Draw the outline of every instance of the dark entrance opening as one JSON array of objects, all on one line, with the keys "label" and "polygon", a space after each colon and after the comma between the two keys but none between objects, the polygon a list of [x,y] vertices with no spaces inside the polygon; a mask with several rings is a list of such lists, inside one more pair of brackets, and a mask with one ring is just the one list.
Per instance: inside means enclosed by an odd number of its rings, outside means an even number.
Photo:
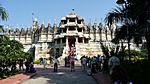
[{"label": "dark entrance opening", "polygon": [[75,52],[75,45],[76,39],[73,37],[69,37],[68,40],[68,44],[69,48],[68,55],[67,59],[66,64],[70,66],[70,64],[72,64],[71,58],[72,59],[71,55],[72,57]]},{"label": "dark entrance opening", "polygon": [[74,37],[70,37],[68,40],[69,45],[68,43],[69,47],[74,46],[75,48],[75,43],[76,39]]}]

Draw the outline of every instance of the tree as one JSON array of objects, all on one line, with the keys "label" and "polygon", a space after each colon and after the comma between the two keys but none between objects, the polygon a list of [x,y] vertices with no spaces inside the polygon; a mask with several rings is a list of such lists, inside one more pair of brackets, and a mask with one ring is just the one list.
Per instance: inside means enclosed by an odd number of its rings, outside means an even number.
[{"label": "tree", "polygon": [[[0,20],[3,20],[1,21],[6,20],[7,20],[8,16],[8,14],[5,9],[5,8],[1,6],[1,3],[0,5]],[[0,33],[2,31],[2,27],[4,26],[0,25]]]},{"label": "tree", "polygon": [[[102,51],[105,57],[104,61],[104,65],[103,63],[104,67],[103,65],[105,71],[108,72],[108,61],[109,59],[112,55],[112,54],[118,57],[118,58],[122,60],[122,52],[121,54],[120,49],[121,51],[120,46],[111,46],[105,45],[101,42],[100,41]],[[124,47],[124,49],[125,49],[125,48]],[[113,54],[113,53],[114,53],[115,54]]]},{"label": "tree", "polygon": [[5,8],[1,6],[1,3],[0,5],[0,19],[3,20],[7,20],[8,16],[8,14],[5,9]]},{"label": "tree", "polygon": [[[0,78],[6,75],[7,74],[8,76],[9,74],[7,73],[12,71],[13,72],[16,68],[16,64],[19,59],[27,59],[29,56],[30,55],[22,50],[24,49],[22,44],[15,40],[10,40],[7,36],[3,35],[0,35],[0,52],[1,50],[0,55]],[[11,67],[11,71],[9,71],[8,68]],[[5,71],[7,71],[6,74],[5,74],[4,75]]]},{"label": "tree", "polygon": [[[150,62],[150,34],[149,36],[150,32],[150,1],[148,0],[125,0],[127,1],[121,0],[123,3],[122,5],[117,7],[113,12],[108,13],[108,14],[105,19],[108,25],[111,26],[114,20],[118,23],[121,23],[122,25],[119,31],[120,33],[124,34],[122,37],[119,37],[119,33],[116,34],[117,38],[116,36],[115,41],[119,41],[118,42],[122,39],[125,39],[130,41],[132,38],[133,40],[137,45],[143,41],[142,38],[144,37],[146,41],[147,45],[148,55],[148,59]],[[125,34],[123,33],[127,31],[128,31],[129,31],[128,36],[130,37],[127,37],[127,33]],[[124,31],[125,29],[126,31]]]}]

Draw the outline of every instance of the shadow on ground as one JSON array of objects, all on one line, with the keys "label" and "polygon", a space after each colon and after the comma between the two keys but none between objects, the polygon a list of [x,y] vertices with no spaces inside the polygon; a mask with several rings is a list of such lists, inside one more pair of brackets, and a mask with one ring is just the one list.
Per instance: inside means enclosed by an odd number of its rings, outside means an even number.
[{"label": "shadow on ground", "polygon": [[65,67],[61,66],[60,68],[59,66],[58,72],[53,72],[53,68],[51,67],[49,67],[45,69],[42,67],[37,67],[36,69],[37,71],[35,76],[24,82],[23,83],[23,84],[27,84],[32,83],[39,84],[43,83],[41,84],[45,83],[46,84],[96,84],[95,80],[85,72],[82,72],[81,66],[76,66],[75,71],[76,72],[71,72],[69,67]]}]

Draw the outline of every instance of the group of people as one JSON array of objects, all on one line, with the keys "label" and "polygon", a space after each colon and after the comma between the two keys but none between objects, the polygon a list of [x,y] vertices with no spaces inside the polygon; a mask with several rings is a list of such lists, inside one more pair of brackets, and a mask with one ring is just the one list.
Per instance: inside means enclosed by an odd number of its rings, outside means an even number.
[{"label": "group of people", "polygon": [[[24,59],[26,60],[20,59],[18,61],[19,67],[19,71],[24,71],[28,73],[35,73],[36,71],[34,67],[33,60],[32,58],[28,59]],[[24,67],[25,64],[25,69]]]},{"label": "group of people", "polygon": [[[97,55],[97,56],[90,57],[86,56],[82,56],[80,59],[80,60],[82,67],[82,71],[86,71],[87,67],[88,69],[89,71],[90,69],[90,74],[89,72],[90,75],[97,72],[102,71],[104,71],[104,63],[106,59],[106,57],[101,55]],[[116,70],[118,69],[122,69],[120,67],[120,62],[119,58],[114,55],[116,54],[111,53],[111,57],[109,59],[107,64],[108,66],[110,76],[113,77],[116,72]],[[70,55],[65,57],[64,59],[65,63],[65,67],[69,66],[70,67],[70,71],[73,72],[75,71],[75,61],[77,60],[75,54],[71,53],[70,54]],[[59,62],[56,56],[55,58],[54,56],[53,60],[54,68],[54,72],[57,72],[58,70],[58,66]],[[45,58],[40,58],[40,64],[43,64],[44,66],[45,69],[45,64],[47,63]],[[115,68],[117,67],[117,69]]]},{"label": "group of people", "polygon": [[[40,65],[43,65],[44,70],[46,67],[47,69],[47,64],[49,64],[53,63],[54,65],[53,64],[54,68],[54,72],[57,72],[58,70],[58,66],[59,62],[57,58],[58,57],[51,58],[51,56],[48,60],[45,58],[40,57],[39,59],[40,61]],[[51,61],[52,61],[52,62],[51,63]]]},{"label": "group of people", "polygon": [[91,68],[91,74],[94,73],[95,73],[102,70],[103,69],[103,65],[105,57],[100,55],[95,56],[91,57],[86,56],[82,56],[80,59],[83,70],[84,72],[86,69],[87,68]]},{"label": "group of people", "polygon": [[[90,68],[91,69],[91,73],[95,73],[99,71],[102,71],[103,69],[103,64],[106,58],[104,57],[106,56],[98,55],[96,56],[90,57],[86,56],[82,56],[80,59],[82,67],[82,71],[86,71],[86,68]],[[64,59],[65,63],[65,67],[68,67],[66,66],[70,67],[70,71],[75,71],[75,61],[77,60],[75,54],[70,54],[70,55],[65,57]],[[120,61],[114,54],[108,61],[109,71],[110,69],[110,74],[112,74],[113,70],[114,67],[118,65],[120,65]],[[58,70],[58,66],[59,62],[56,56],[55,58],[54,56],[53,60],[54,68],[54,72],[57,72]],[[43,64],[44,66],[44,68],[46,68],[47,62],[45,58],[40,58],[39,61],[40,59],[40,64]]]},{"label": "group of people", "polygon": [[[81,57],[80,60],[82,67],[82,71],[86,71],[86,68],[91,68],[91,72],[94,73],[95,73],[102,70],[103,69],[103,65],[105,57],[103,56],[98,55],[93,57],[83,56]],[[75,71],[75,61],[78,60],[75,55],[76,54],[70,54],[70,55],[65,57],[64,59],[65,63],[65,67],[70,67],[71,72],[72,71]]]},{"label": "group of people", "polygon": [[27,60],[25,62],[26,70],[25,71],[29,73],[35,73],[36,71],[34,67],[34,65],[33,61]]},{"label": "group of people", "polygon": [[76,57],[76,53],[75,55],[76,49],[74,46],[74,44],[72,44],[68,53],[69,53],[68,56],[67,55],[64,59],[65,63],[65,67],[70,67],[70,71],[73,72],[75,71],[75,60],[77,60]]},{"label": "group of people", "polygon": [[91,68],[87,70],[89,70],[90,70],[90,73],[87,74],[91,74],[90,75],[99,71],[104,71],[104,73],[106,69],[104,69],[105,67],[104,62],[106,63],[107,61],[108,69],[109,73],[107,74],[109,74],[111,78],[113,83],[118,84],[127,84],[128,76],[127,78],[127,73],[120,64],[120,59],[113,53],[115,52],[111,52],[110,55],[109,59],[106,61],[106,58],[103,56],[99,55],[91,57],[85,56],[83,56],[80,58],[82,66],[83,72],[84,70],[85,72],[86,68]]},{"label": "group of people", "polygon": [[40,61],[40,65],[43,65],[44,68],[46,68],[46,66],[48,63],[47,64],[47,59],[45,58],[40,57],[39,59]]},{"label": "group of people", "polygon": [[[90,57],[86,56],[82,56],[80,59],[80,60],[82,67],[82,71],[90,70],[90,73],[87,73],[90,75],[94,73],[96,73],[100,71],[104,71],[105,70],[104,67],[104,62],[106,62],[105,59],[106,61],[106,57],[101,55],[97,55],[97,56]],[[111,52],[111,56],[109,58],[107,65],[108,65],[109,73],[112,79],[112,80],[116,81],[117,79],[121,80],[122,77],[123,81],[125,81],[128,79],[124,77],[125,71],[121,68],[120,63],[120,61],[118,57],[114,55],[116,54],[112,53]],[[70,55],[65,57],[64,59],[65,63],[65,67],[69,66],[70,67],[70,71],[73,72],[75,71],[75,61],[77,60],[75,54],[71,53]],[[53,60],[54,68],[54,72],[57,72],[58,70],[58,68],[59,62],[57,57],[54,57]],[[46,59],[44,59],[40,58],[40,64],[44,64],[44,67],[45,69]],[[119,70],[121,71],[118,71]],[[119,75],[116,75],[117,74]]]},{"label": "group of people", "polygon": [[70,55],[65,57],[64,59],[65,63],[65,67],[70,67],[70,71],[73,72],[71,71],[75,71],[75,61],[77,60],[75,54],[70,54]]}]

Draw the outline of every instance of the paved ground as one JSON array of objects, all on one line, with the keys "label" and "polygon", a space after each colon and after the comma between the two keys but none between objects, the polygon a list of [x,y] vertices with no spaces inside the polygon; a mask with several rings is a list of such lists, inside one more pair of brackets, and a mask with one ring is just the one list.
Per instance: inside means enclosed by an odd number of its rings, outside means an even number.
[{"label": "paved ground", "polygon": [[21,81],[28,79],[33,76],[35,75],[35,73],[29,74],[22,73],[20,74],[19,74],[9,77],[5,79],[0,80],[0,84],[20,84]]},{"label": "paved ground", "polygon": [[111,80],[109,75],[102,72],[99,72],[91,76],[97,81],[97,84],[111,84]]},{"label": "paved ground", "polygon": [[30,80],[23,81],[22,84],[97,84],[95,80],[91,77],[93,76],[88,76],[86,72],[83,72],[80,66],[77,66],[75,72],[70,72],[70,68],[65,68],[67,67],[60,66],[58,72],[53,72],[53,68],[49,66],[48,67],[47,69],[43,69],[43,66],[41,65],[35,65],[36,69],[37,67],[37,72],[35,76],[34,77],[29,79]]},{"label": "paved ground", "polygon": [[[69,68],[61,67],[59,68],[59,72],[55,73],[53,72],[53,68],[49,66],[47,69],[43,69],[43,66],[39,65],[35,65],[35,67],[37,71],[37,73],[22,73],[9,77],[5,79],[0,80],[0,84],[22,84],[20,83],[25,84],[70,84],[68,83],[75,84],[96,84],[97,81],[97,84],[111,84],[111,81],[109,75],[105,74],[101,72],[99,72],[90,76],[87,75],[87,72],[82,72],[81,68],[80,66],[79,68],[80,64],[79,62],[78,65],[76,64],[78,67],[76,67],[76,71],[71,73]],[[95,80],[92,79],[94,78]]]}]

